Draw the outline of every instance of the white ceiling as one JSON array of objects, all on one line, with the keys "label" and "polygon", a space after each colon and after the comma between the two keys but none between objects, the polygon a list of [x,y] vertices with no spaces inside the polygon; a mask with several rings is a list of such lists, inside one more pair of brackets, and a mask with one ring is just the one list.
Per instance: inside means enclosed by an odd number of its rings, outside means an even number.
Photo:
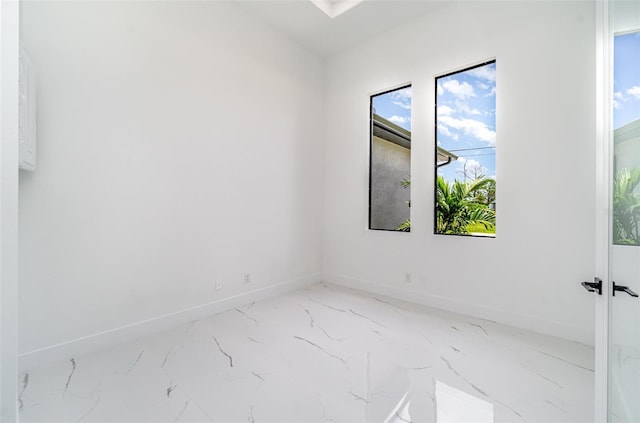
[{"label": "white ceiling", "polygon": [[241,7],[284,34],[307,49],[321,57],[329,57],[381,33],[442,7],[453,0],[363,0],[351,8],[332,18],[309,0],[244,0],[237,2]]}]

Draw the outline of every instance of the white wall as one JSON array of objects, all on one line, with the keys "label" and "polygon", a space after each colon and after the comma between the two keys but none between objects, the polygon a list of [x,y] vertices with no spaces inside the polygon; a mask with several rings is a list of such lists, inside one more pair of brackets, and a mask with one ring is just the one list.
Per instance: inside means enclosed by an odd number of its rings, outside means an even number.
[{"label": "white wall", "polygon": [[18,347],[17,343],[18,331],[17,323],[18,285],[18,135],[18,84],[19,18],[18,1],[2,1],[0,5],[0,116],[0,296],[0,421],[9,423],[17,420],[17,404],[16,400],[18,383],[17,376],[18,371],[17,360]]},{"label": "white wall", "polygon": [[[249,292],[287,282],[306,283],[322,278],[322,209],[323,71],[322,62],[227,2],[33,2],[22,4],[22,39],[33,60],[38,78],[38,170],[20,174],[20,350],[23,354]],[[245,286],[242,281],[243,273],[251,273],[252,283]],[[221,291],[213,290],[216,277],[224,283]]]},{"label": "white wall", "polygon": [[[325,234],[325,280],[433,305],[593,344],[593,296],[586,293],[578,283],[593,278],[595,250],[594,212],[595,196],[595,94],[594,3],[573,1],[553,2],[457,2],[329,60],[327,67],[327,114]],[[497,61],[497,238],[491,239],[433,235],[434,76],[495,57]],[[368,107],[370,94],[411,82],[413,86],[413,121],[411,234],[367,231]],[[405,271],[413,274],[411,285],[404,282]]]},{"label": "white wall", "polygon": [[[591,343],[593,335],[593,299],[578,284],[594,274],[594,71],[595,65],[593,4],[578,2],[456,3],[333,58],[325,64],[227,2],[32,2],[22,5],[22,38],[38,72],[38,170],[20,174],[20,350],[23,355],[60,344],[288,282],[317,281],[324,264],[325,279]],[[497,57],[498,220],[497,239],[475,239],[432,235],[434,75],[493,57]],[[411,82],[413,86],[412,233],[367,231],[369,94]],[[243,273],[252,273],[252,284],[242,284]],[[213,289],[217,277],[224,283],[221,292]],[[412,274],[413,283],[403,282],[406,271]]]}]

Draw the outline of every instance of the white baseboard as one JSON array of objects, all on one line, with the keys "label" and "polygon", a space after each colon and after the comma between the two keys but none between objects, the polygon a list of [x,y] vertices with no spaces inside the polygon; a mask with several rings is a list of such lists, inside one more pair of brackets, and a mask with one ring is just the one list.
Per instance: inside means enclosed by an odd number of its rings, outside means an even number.
[{"label": "white baseboard", "polygon": [[315,273],[310,275],[219,300],[138,322],[36,350],[23,353],[18,356],[18,366],[20,373],[28,372],[32,369],[56,362],[84,355],[123,343],[135,340],[137,338],[172,329],[197,319],[201,319],[245,304],[266,299],[317,283],[322,281],[322,273]]},{"label": "white baseboard", "polygon": [[324,273],[324,281],[333,284],[386,296],[392,298],[453,312],[494,321],[498,323],[531,331],[593,346],[595,341],[593,333],[587,329],[565,325],[528,315],[463,302],[444,297],[398,287],[380,284],[340,275]]}]

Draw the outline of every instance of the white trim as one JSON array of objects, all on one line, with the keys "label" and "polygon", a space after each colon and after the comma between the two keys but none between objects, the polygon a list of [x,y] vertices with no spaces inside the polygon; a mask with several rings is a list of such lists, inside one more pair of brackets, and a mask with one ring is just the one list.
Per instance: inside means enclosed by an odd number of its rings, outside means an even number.
[{"label": "white trim", "polygon": [[422,305],[494,321],[498,323],[556,337],[578,342],[589,346],[593,346],[593,336],[588,329],[557,324],[557,322],[545,320],[538,317],[501,310],[479,305],[462,302],[448,298],[438,296],[388,285],[384,285],[341,275],[325,274],[325,282],[360,290]]},{"label": "white trim", "polygon": [[409,81],[404,83],[394,85],[389,87],[389,88],[382,89],[375,91],[369,93],[369,105],[371,102],[371,97],[373,97],[393,92],[401,89],[408,88],[413,88],[413,81]]},{"label": "white trim", "polygon": [[611,157],[610,153],[611,137],[611,96],[613,92],[612,88],[611,63],[611,38],[609,22],[609,0],[595,1],[596,34],[595,45],[596,49],[595,80],[596,105],[595,116],[596,127],[595,164],[596,171],[595,236],[595,272],[603,281],[603,296],[596,296],[595,305],[595,359],[594,400],[594,422],[607,422],[608,346],[609,263],[609,189],[611,178]]},{"label": "white trim", "polygon": [[470,64],[459,67],[443,72],[438,73],[433,76],[434,80],[443,77],[458,73],[488,64],[492,62],[497,63],[497,56],[494,56],[485,60],[473,62]]},{"label": "white trim", "polygon": [[134,323],[36,350],[24,353],[19,355],[19,368],[21,373],[28,372],[35,368],[48,364],[76,357],[134,340],[139,337],[146,336],[175,328],[194,320],[201,319],[249,303],[266,299],[320,282],[322,278],[322,273],[316,273],[252,291],[221,299],[205,304]]}]

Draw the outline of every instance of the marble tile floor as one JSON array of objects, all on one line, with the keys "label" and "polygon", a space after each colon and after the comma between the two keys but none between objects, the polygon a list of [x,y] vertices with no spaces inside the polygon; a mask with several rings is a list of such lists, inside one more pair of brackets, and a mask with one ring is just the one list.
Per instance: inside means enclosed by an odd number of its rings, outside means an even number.
[{"label": "marble tile floor", "polygon": [[277,297],[230,310],[167,332],[152,335],[110,349],[21,374],[19,404],[21,422],[387,422],[392,423],[419,422],[592,422],[594,352],[591,347],[478,319],[326,284],[318,284]]}]

